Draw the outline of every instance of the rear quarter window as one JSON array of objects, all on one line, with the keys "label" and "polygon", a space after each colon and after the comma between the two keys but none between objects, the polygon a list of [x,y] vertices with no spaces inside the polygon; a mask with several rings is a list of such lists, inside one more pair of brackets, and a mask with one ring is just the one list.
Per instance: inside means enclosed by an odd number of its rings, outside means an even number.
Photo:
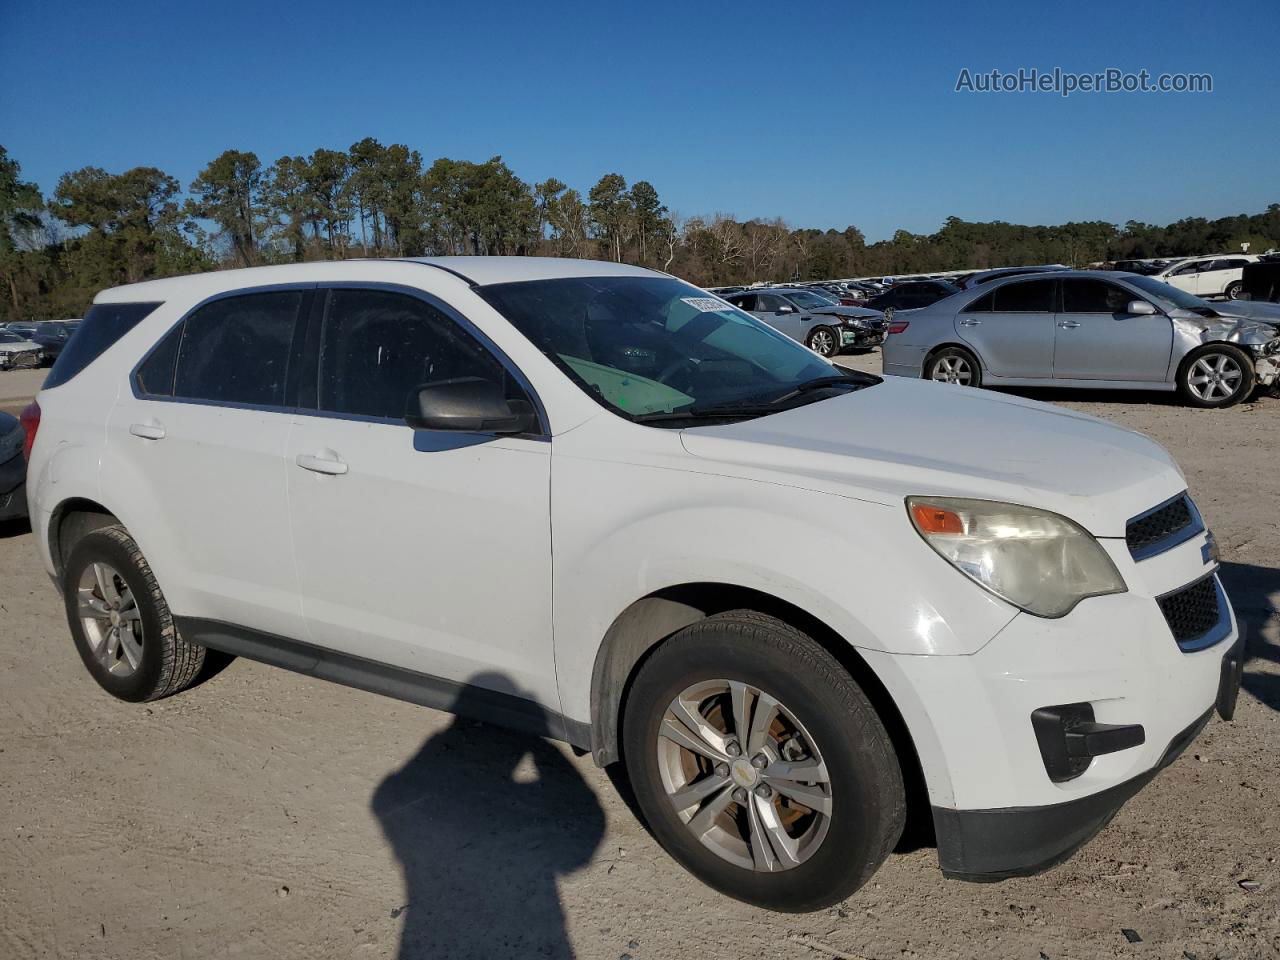
[{"label": "rear quarter window", "polygon": [[93,304],[60,353],[44,384],[46,390],[66,383],[85,369],[104,352],[162,304],[158,302]]}]

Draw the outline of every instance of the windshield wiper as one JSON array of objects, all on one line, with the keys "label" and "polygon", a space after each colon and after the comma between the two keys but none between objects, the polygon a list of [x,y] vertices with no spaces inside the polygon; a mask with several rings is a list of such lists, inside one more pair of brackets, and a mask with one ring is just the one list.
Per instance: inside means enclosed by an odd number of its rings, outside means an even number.
[{"label": "windshield wiper", "polygon": [[873,385],[880,380],[869,375],[851,371],[847,374],[821,377],[802,382],[792,389],[770,401],[772,405],[780,404],[803,395],[812,391],[835,386],[848,386],[854,389],[860,389],[864,387]]},{"label": "windshield wiper", "polygon": [[690,407],[683,410],[668,412],[658,412],[636,415],[631,420],[640,423],[658,423],[691,420],[746,418],[766,415],[778,412],[772,405],[763,405],[727,404],[722,406],[700,407]]}]

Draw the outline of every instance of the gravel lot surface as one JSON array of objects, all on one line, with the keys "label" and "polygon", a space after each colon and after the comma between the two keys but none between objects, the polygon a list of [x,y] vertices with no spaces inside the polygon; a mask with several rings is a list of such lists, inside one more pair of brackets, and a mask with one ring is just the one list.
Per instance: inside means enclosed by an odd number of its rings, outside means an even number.
[{"label": "gravel lot surface", "polygon": [[[1227,589],[1254,636],[1236,722],[1213,721],[1187,754],[1123,809],[1112,825],[1068,863],[1036,878],[978,886],[942,879],[931,848],[895,853],[869,886],[837,908],[810,915],[776,916],[720,897],[675,866],[638,825],[607,773],[556,745],[238,659],[187,693],[143,707],[114,701],[92,684],[70,643],[61,607],[23,525],[0,530],[0,958],[344,958],[563,957],[650,960],[698,957],[861,958],[1247,958],[1280,956],[1280,559],[1280,401],[1269,399],[1217,413],[1183,409],[1159,395],[1034,393],[1144,431],[1174,451],[1222,548]],[[41,376],[0,372],[0,409],[19,409]],[[877,354],[847,360],[853,367],[878,368]]]}]

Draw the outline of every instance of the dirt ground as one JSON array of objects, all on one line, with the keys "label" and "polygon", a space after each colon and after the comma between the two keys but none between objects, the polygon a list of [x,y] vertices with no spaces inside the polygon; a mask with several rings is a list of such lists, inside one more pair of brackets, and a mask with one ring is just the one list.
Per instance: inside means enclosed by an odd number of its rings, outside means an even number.
[{"label": "dirt ground", "polygon": [[[63,613],[23,526],[0,532],[0,958],[343,958],[564,957],[652,960],[694,957],[863,958],[1247,958],[1280,956],[1280,561],[1280,401],[1267,399],[1219,413],[1186,410],[1158,395],[1035,393],[1148,433],[1174,451],[1222,548],[1227,589],[1253,633],[1245,689],[1234,724],[1214,720],[1188,753],[1124,808],[1112,825],[1068,863],[1038,877],[982,886],[942,879],[931,848],[894,854],[871,884],[837,908],[805,916],[775,915],[720,897],[675,866],[637,823],[605,771],[557,746],[239,659],[181,696],[142,707],[113,701],[90,682],[68,638]],[[0,409],[21,407],[21,386],[29,374],[0,374]],[[874,370],[876,355],[849,361]]]}]

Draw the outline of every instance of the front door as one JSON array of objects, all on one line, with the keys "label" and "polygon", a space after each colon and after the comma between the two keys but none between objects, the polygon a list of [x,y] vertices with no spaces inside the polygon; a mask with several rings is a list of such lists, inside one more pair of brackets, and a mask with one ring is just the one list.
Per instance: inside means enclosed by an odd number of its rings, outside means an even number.
[{"label": "front door", "polygon": [[763,294],[757,294],[755,308],[751,311],[753,315],[796,341],[803,343],[807,334],[806,323],[801,319],[803,315],[792,305],[776,294]]},{"label": "front door", "polygon": [[1052,377],[1054,341],[1054,317],[1055,279],[1008,280],[974,301],[955,316],[956,330],[961,339],[974,348],[985,372],[999,377],[1025,379],[1048,379]]},{"label": "front door", "polygon": [[1098,279],[1070,278],[1062,280],[1062,311],[1056,315],[1053,377],[1060,379],[1160,382],[1166,379],[1172,347],[1172,324],[1164,313],[1147,315],[1127,313],[1127,305],[1137,296],[1119,285]]},{"label": "front door", "polygon": [[547,439],[413,430],[402,419],[419,385],[456,377],[481,377],[506,383],[510,391],[523,393],[501,361],[464,328],[442,304],[408,292],[360,288],[323,290],[324,305],[315,312],[318,375],[312,411],[295,416],[287,446],[289,508],[305,619],[313,643],[458,684],[494,685],[477,675],[497,673],[547,707],[558,710],[551,638],[550,443]]},{"label": "front door", "polygon": [[1164,281],[1177,288],[1189,293],[1200,295],[1201,291],[1200,273],[1211,265],[1211,261],[1195,260],[1183,263],[1177,266],[1164,277]]}]

